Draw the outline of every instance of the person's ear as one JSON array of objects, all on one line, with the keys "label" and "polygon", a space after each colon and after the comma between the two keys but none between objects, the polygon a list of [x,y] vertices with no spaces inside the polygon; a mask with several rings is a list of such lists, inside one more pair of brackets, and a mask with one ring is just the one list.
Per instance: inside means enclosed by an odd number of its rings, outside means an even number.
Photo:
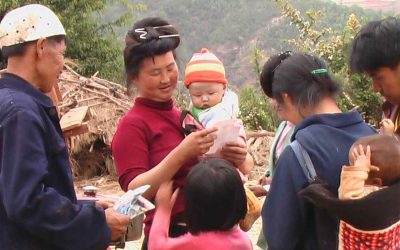
[{"label": "person's ear", "polygon": [[292,104],[293,102],[292,98],[291,97],[288,93],[285,92],[280,94],[284,103],[288,103]]},{"label": "person's ear", "polygon": [[272,107],[275,111],[278,109],[279,105],[278,101],[274,98],[272,98],[270,102]]},{"label": "person's ear", "polygon": [[135,83],[138,77],[137,76],[133,76],[131,75],[129,76],[128,77],[128,81],[131,85],[132,84],[136,86],[136,84]]},{"label": "person's ear", "polygon": [[46,43],[46,39],[41,38],[36,41],[36,53],[40,59],[41,58],[42,58],[44,54],[44,48],[46,44],[44,43]]},{"label": "person's ear", "polygon": [[223,84],[223,89],[226,90],[227,84]]}]

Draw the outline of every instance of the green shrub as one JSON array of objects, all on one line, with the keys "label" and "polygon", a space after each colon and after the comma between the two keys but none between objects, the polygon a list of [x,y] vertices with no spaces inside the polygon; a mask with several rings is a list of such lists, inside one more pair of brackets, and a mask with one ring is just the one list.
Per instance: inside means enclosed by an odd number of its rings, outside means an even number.
[{"label": "green shrub", "polygon": [[267,97],[263,94],[261,90],[257,90],[250,86],[243,88],[239,95],[240,117],[243,122],[246,129],[258,130],[262,129],[270,131],[274,131],[278,125],[279,121],[275,111],[273,110],[271,105]]},{"label": "green shrub", "polygon": [[305,17],[286,0],[274,0],[282,12],[299,31],[299,37],[288,42],[300,50],[304,52],[318,55],[328,62],[330,72],[336,76],[343,85],[343,90],[339,95],[337,100],[340,107],[343,111],[353,110],[357,110],[362,114],[365,121],[377,126],[381,118],[381,112],[380,108],[381,102],[379,95],[373,92],[369,78],[364,75],[349,75],[348,62],[349,46],[362,25],[357,16],[353,14],[349,15],[346,25],[338,30],[334,30],[328,26],[324,28],[316,25],[321,21],[321,16],[325,13],[321,10],[317,11],[307,11]]}]

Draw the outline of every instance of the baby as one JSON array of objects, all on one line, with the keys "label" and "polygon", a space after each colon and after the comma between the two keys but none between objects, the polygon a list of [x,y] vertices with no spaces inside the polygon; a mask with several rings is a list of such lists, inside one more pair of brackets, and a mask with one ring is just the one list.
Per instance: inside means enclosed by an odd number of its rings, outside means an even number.
[{"label": "baby", "polygon": [[234,92],[227,89],[228,80],[225,77],[225,71],[223,63],[213,54],[204,48],[199,53],[195,53],[187,65],[185,72],[184,84],[188,88],[191,99],[190,110],[191,115],[206,128],[213,126],[216,122],[237,118],[239,111],[238,97]]},{"label": "baby", "polygon": [[[204,48],[198,53],[194,53],[186,68],[185,73],[184,84],[188,89],[191,99],[189,115],[183,111],[182,125],[186,134],[202,128],[208,128],[214,126],[218,128],[216,141],[210,151],[205,154],[205,157],[221,157],[222,146],[230,142],[237,142],[246,145],[246,139],[244,127],[241,120],[237,119],[239,112],[239,104],[237,95],[232,91],[227,88],[228,82],[225,76],[225,71],[223,63],[212,53],[208,49]],[[261,206],[258,200],[249,189],[245,188],[247,197],[251,202],[248,203],[249,211],[246,215],[245,219],[240,222],[240,227],[244,230],[249,230],[256,219],[260,216]],[[239,166],[236,166],[243,183],[247,181],[246,173],[241,171]]]},{"label": "baby", "polygon": [[342,166],[341,181],[338,192],[339,200],[325,183],[313,183],[301,191],[300,195],[318,206],[326,209],[337,216],[340,220],[339,233],[339,249],[400,249],[400,201],[399,197],[400,193],[400,144],[394,135],[378,134],[357,139],[349,151],[350,166]]},{"label": "baby", "polygon": [[[225,70],[223,64],[214,54],[204,48],[198,53],[194,53],[186,68],[184,82],[189,91],[191,99],[189,115],[183,112],[185,118],[181,118],[184,131],[188,133],[199,129],[212,127],[214,126],[218,128],[217,136],[229,141],[237,141],[246,144],[245,132],[242,121],[237,118],[239,111],[238,97],[234,92],[227,89],[228,82],[225,76]],[[207,155],[214,157],[220,157],[218,146],[216,142]]]},{"label": "baby", "polygon": [[[400,142],[392,135],[374,135],[372,136],[362,137],[353,144],[349,152],[349,156],[350,166],[345,166],[342,168],[341,179],[341,184],[339,188],[339,199],[358,199],[363,197],[374,191],[376,191],[385,186],[390,186],[397,181],[400,180],[400,166],[399,162],[400,158]],[[364,147],[367,150],[364,152]]]}]

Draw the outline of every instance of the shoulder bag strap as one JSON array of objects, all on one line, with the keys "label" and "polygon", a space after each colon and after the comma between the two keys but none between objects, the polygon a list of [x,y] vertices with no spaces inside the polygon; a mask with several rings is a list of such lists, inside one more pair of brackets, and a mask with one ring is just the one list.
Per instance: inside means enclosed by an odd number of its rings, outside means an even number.
[{"label": "shoulder bag strap", "polygon": [[317,177],[315,169],[313,164],[308,153],[307,152],[300,143],[296,140],[294,140],[290,145],[292,148],[296,156],[309,183],[313,182]]}]

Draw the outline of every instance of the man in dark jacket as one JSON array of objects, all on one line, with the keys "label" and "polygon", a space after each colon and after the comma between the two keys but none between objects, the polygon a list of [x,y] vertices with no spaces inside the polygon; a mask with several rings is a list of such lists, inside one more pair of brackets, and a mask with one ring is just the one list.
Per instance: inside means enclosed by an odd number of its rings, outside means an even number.
[{"label": "man in dark jacket", "polygon": [[93,202],[78,202],[74,190],[67,150],[59,123],[57,110],[50,98],[44,94],[50,91],[57,82],[63,68],[64,55],[66,48],[65,30],[56,15],[44,5],[32,4],[8,12],[0,23],[0,46],[3,56],[7,62],[7,69],[0,79],[0,244],[2,249],[106,249],[110,241],[118,239],[125,231],[130,218],[117,213],[113,208],[99,207]]}]

